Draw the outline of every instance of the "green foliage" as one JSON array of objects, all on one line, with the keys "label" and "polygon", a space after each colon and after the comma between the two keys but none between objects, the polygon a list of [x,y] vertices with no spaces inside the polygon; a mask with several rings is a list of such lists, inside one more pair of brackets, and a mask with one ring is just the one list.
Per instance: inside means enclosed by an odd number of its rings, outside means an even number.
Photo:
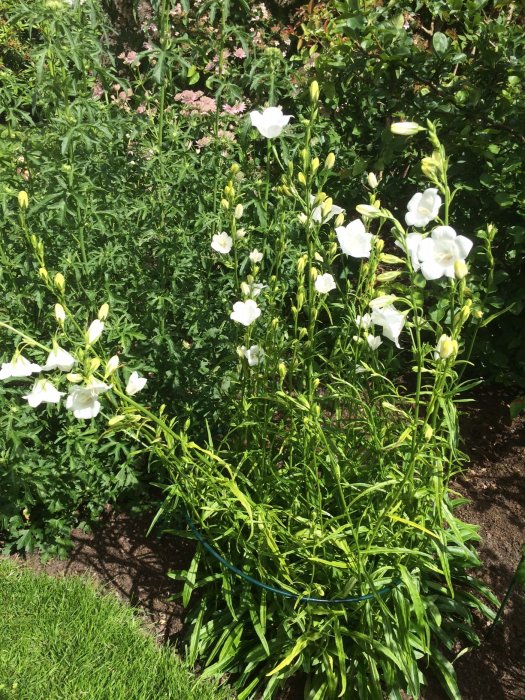
[{"label": "green foliage", "polygon": [[54,578],[14,566],[6,561],[0,561],[0,606],[3,611],[0,622],[0,699],[5,700],[24,700],[45,698],[52,700],[87,697],[91,700],[143,700],[147,698],[162,698],[176,700],[207,700],[230,697],[228,691],[194,677],[169,647],[159,647],[141,626],[141,621],[111,594],[102,595],[92,582],[75,577]]}]

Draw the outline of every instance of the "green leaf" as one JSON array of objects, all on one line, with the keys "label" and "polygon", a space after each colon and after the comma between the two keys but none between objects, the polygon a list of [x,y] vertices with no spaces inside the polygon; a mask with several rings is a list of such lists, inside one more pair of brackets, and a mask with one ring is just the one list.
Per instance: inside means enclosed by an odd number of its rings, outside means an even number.
[{"label": "green leaf", "polygon": [[511,421],[512,420],[516,419],[519,414],[525,409],[525,397],[521,397],[513,400],[510,404],[509,409]]},{"label": "green leaf", "polygon": [[433,647],[431,651],[431,661],[442,681],[442,684],[448,696],[452,700],[461,700],[461,695],[457,683],[456,675],[452,665],[436,647]]},{"label": "green leaf", "polygon": [[447,52],[449,45],[449,40],[446,35],[440,32],[435,32],[432,38],[432,44],[435,51],[439,56],[443,56]]}]

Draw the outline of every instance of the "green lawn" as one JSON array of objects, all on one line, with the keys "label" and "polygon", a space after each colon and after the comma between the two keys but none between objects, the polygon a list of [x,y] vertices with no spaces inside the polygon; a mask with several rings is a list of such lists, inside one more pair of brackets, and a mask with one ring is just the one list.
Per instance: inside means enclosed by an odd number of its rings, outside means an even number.
[{"label": "green lawn", "polygon": [[170,649],[158,646],[152,637],[145,632],[133,611],[108,594],[101,594],[91,582],[75,577],[56,579],[43,574],[37,574],[7,561],[0,561],[0,700],[169,700],[207,700],[231,697],[227,691],[196,679]]}]

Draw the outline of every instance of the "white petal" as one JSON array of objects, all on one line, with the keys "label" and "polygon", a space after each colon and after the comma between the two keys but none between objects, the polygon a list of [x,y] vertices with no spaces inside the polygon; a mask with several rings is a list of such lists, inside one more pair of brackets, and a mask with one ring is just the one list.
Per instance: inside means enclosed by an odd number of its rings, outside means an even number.
[{"label": "white petal", "polygon": [[429,260],[433,260],[435,256],[435,242],[430,238],[426,238],[419,242],[417,253],[420,261],[423,262]]},{"label": "white petal", "polygon": [[468,255],[473,246],[473,241],[464,236],[460,235],[455,239],[455,242],[459,253],[462,259],[465,259]]},{"label": "white petal", "polygon": [[436,241],[455,240],[457,237],[456,231],[452,227],[448,226],[439,226],[434,228],[431,235],[433,240]]},{"label": "white petal", "polygon": [[426,280],[433,280],[441,278],[445,273],[445,268],[434,260],[430,259],[421,262],[421,271]]}]

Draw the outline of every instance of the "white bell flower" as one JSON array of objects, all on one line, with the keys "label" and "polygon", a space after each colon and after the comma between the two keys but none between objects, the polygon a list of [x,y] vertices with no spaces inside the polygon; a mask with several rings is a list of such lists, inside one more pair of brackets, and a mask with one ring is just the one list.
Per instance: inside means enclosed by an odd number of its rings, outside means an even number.
[{"label": "white bell flower", "polygon": [[218,234],[214,234],[211,245],[212,249],[221,254],[228,254],[231,250],[233,243],[232,238],[224,231]]},{"label": "white bell flower", "polygon": [[336,284],[334,279],[332,275],[326,272],[325,274],[318,276],[315,281],[314,284],[315,289],[318,293],[325,294],[336,288]]},{"label": "white bell flower", "polygon": [[382,343],[382,340],[380,336],[375,336],[372,334],[367,334],[366,339],[368,345],[372,350],[376,350]]},{"label": "white bell flower", "polygon": [[264,350],[257,345],[253,345],[249,348],[243,345],[239,349],[242,356],[246,359],[248,364],[250,367],[257,366],[262,360],[264,356]]},{"label": "white bell flower", "polygon": [[347,255],[357,258],[366,258],[370,257],[371,250],[372,234],[366,232],[364,225],[360,219],[356,219],[345,226],[336,227],[336,233],[342,252]]},{"label": "white bell flower", "polygon": [[407,206],[408,211],[405,216],[405,220],[408,226],[413,226],[419,228],[427,226],[429,222],[435,220],[438,216],[442,201],[436,188],[428,188],[422,193],[416,193],[410,200]]},{"label": "white bell flower", "polygon": [[256,249],[254,249],[249,255],[250,261],[254,264],[260,263],[262,261],[263,257],[263,253],[262,253]]},{"label": "white bell flower", "polygon": [[73,385],[70,389],[66,401],[66,409],[72,411],[74,416],[78,419],[90,419],[96,417],[100,410],[101,404],[97,396],[110,390],[111,386],[97,380],[90,380],[85,386]]},{"label": "white bell flower", "polygon": [[143,389],[147,382],[147,379],[143,377],[139,377],[138,373],[134,370],[128,379],[127,384],[125,390],[127,395],[132,396]]},{"label": "white bell flower", "polygon": [[363,316],[359,315],[356,316],[356,325],[360,328],[364,330],[368,329],[372,324],[372,318],[370,314],[366,312]]},{"label": "white bell flower", "polygon": [[[311,215],[311,219],[316,223],[326,223],[336,216],[340,214],[345,212],[345,210],[337,205],[332,204],[328,212],[323,211],[323,205],[322,203],[312,209]],[[310,195],[310,204],[313,205],[315,201],[316,197],[314,195]]]},{"label": "white bell flower", "polygon": [[270,139],[278,137],[281,133],[284,127],[288,125],[291,115],[284,115],[281,107],[268,107],[261,112],[253,111],[250,114],[251,123],[259,132],[263,137]]},{"label": "white bell flower", "polygon": [[374,324],[382,326],[382,335],[392,341],[399,349],[399,336],[404,326],[406,319],[406,313],[400,312],[391,305],[387,305],[380,308],[373,308],[372,313],[372,319]]},{"label": "white bell flower", "polygon": [[36,408],[42,403],[59,403],[62,396],[66,393],[58,391],[54,385],[49,381],[45,379],[39,379],[34,384],[29,394],[23,396],[22,398],[28,401],[29,406]]},{"label": "white bell flower", "polygon": [[261,311],[254,300],[248,299],[249,300],[236,302],[233,306],[233,309],[230,318],[235,321],[245,326],[249,326],[261,315]]},{"label": "white bell flower", "polygon": [[2,363],[2,366],[0,370],[0,380],[11,378],[27,377],[34,373],[39,373],[42,369],[39,365],[32,363],[20,354],[14,357],[9,363]]},{"label": "white bell flower", "polygon": [[54,344],[53,348],[49,354],[46,363],[42,368],[43,371],[49,371],[57,368],[65,372],[70,372],[77,360],[67,351]]},{"label": "white bell flower", "polygon": [[444,276],[455,279],[455,265],[457,261],[465,261],[474,243],[466,237],[457,234],[451,226],[438,226],[432,231],[431,236],[421,241],[418,247],[418,256],[421,263],[421,271],[426,280],[435,280]]}]

